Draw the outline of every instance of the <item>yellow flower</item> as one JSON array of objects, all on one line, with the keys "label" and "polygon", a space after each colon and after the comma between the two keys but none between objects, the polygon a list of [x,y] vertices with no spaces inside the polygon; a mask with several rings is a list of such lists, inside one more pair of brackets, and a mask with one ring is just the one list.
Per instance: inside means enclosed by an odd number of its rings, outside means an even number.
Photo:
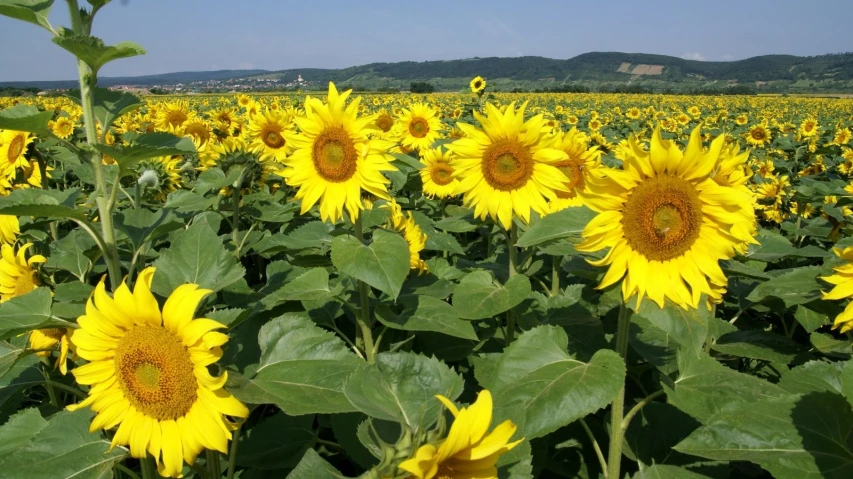
[{"label": "yellow flower", "polygon": [[477,94],[483,91],[486,87],[486,80],[479,76],[477,76],[471,80],[469,86],[472,92],[473,93]]},{"label": "yellow flower", "polygon": [[803,120],[800,126],[799,131],[800,136],[805,137],[811,137],[817,135],[819,126],[817,120],[813,118],[807,118]]},{"label": "yellow flower", "polygon": [[351,89],[341,94],[330,81],[327,104],[315,98],[307,97],[305,101],[306,116],[294,119],[301,132],[287,136],[295,151],[284,161],[287,167],[280,173],[289,185],[297,189],[296,198],[302,200],[301,214],[305,213],[319,201],[321,220],[335,222],[342,219],[344,207],[354,222],[363,208],[361,198],[362,189],[379,198],[389,199],[386,186],[390,181],[382,175],[382,171],[396,171],[388,151],[394,144],[389,141],[368,138],[374,131],[375,115],[358,117],[359,97],[346,105]]},{"label": "yellow flower", "polygon": [[442,396],[436,396],[450,411],[455,418],[447,437],[438,447],[431,444],[423,445],[416,451],[415,456],[400,464],[399,468],[409,473],[416,479],[497,479],[497,469],[495,465],[500,456],[517,446],[523,439],[513,442],[509,442],[516,430],[516,425],[507,420],[495,427],[491,433],[487,433],[492,420],[492,399],[489,390],[482,390],[471,407],[458,409],[449,399]]},{"label": "yellow flower", "polygon": [[133,293],[123,281],[112,298],[107,293],[102,279],[87,303],[85,315],[78,318],[79,327],[70,338],[79,356],[90,362],[73,370],[77,382],[91,387],[87,399],[67,409],[74,410],[89,406],[96,414],[90,426],[90,432],[119,426],[112,440],[112,447],[128,444],[132,457],[143,458],[149,454],[156,460],[160,474],[171,477],[180,477],[184,461],[191,464],[203,449],[212,449],[226,454],[235,424],[224,416],[244,418],[248,416],[248,409],[223,388],[228,373],[213,377],[207,367],[222,357],[221,346],[227,342],[229,336],[214,330],[226,327],[208,318],[193,319],[200,301],[211,292],[191,283],[178,286],[167,299],[162,310],[150,290],[155,268],[145,268],[137,279]]},{"label": "yellow flower", "polygon": [[28,145],[33,142],[34,138],[30,133],[26,132],[11,130],[0,130],[0,174],[12,180],[15,177],[17,169],[25,167],[29,164],[25,157]]},{"label": "yellow flower", "polygon": [[[853,258],[853,247],[847,247],[843,249],[837,247],[832,249],[839,258],[848,261],[844,264],[834,268],[835,274],[826,277],[822,277],[823,280],[835,286],[828,293],[823,291],[823,300],[839,300],[853,297]],[[837,316],[834,321],[833,328],[840,328],[841,332],[844,333],[853,329],[853,302],[849,302],[844,311]]]},{"label": "yellow flower", "polygon": [[597,146],[589,147],[589,140],[587,136],[573,127],[569,132],[560,135],[559,147],[568,155],[567,159],[553,164],[565,174],[569,181],[565,185],[567,191],[555,191],[556,197],[549,203],[549,210],[554,213],[567,207],[583,205],[583,201],[579,193],[583,191],[585,183],[585,177],[591,174],[600,167],[600,160],[601,154]]},{"label": "yellow flower", "polygon": [[416,223],[411,211],[408,212],[408,216],[404,216],[398,203],[393,199],[383,207],[390,210],[389,224],[390,228],[401,234],[406,241],[409,247],[410,257],[410,269],[418,270],[419,274],[429,271],[425,262],[420,258],[419,254],[424,248],[426,243],[427,237]]},{"label": "yellow flower", "polygon": [[[73,329],[57,328],[50,328],[48,329],[34,330],[30,332],[29,340],[30,348],[43,350],[52,349],[58,344],[60,345],[60,353],[55,363],[55,367],[59,368],[62,375],[67,374],[67,359],[70,348],[69,336],[73,334]],[[40,357],[48,357],[52,353],[49,351],[41,351],[35,354]]]},{"label": "yellow flower", "polygon": [[771,135],[769,130],[762,124],[758,124],[751,127],[747,134],[747,141],[750,145],[757,146],[763,146],[771,141]]},{"label": "yellow flower", "polygon": [[[686,150],[682,152],[674,143],[663,139],[658,129],[653,133],[649,153],[637,148],[625,157],[622,170],[604,169],[601,178],[589,177],[588,192],[583,195],[587,205],[599,213],[586,227],[582,233],[584,240],[576,249],[590,252],[610,248],[604,258],[590,263],[597,266],[610,266],[598,289],[603,289],[623,279],[622,295],[625,302],[636,294],[638,305],[646,295],[662,308],[666,298],[684,308],[697,308],[702,294],[717,298],[728,282],[717,261],[734,257],[739,244],[750,240],[754,223],[753,197],[743,190],[719,185],[711,176],[719,165],[725,138],[719,135],[704,151],[698,126],[691,135]],[[747,155],[738,155],[738,161],[745,163]]]},{"label": "yellow flower", "polygon": [[74,130],[74,120],[71,118],[66,116],[62,116],[53,121],[49,121],[49,127],[54,134],[58,137],[64,139],[68,139],[72,134]]},{"label": "yellow flower", "polygon": [[18,248],[17,253],[11,244],[0,244],[0,302],[4,302],[14,297],[20,296],[30,292],[40,285],[34,265],[38,263],[44,263],[47,259],[41,255],[33,255],[28,258],[26,253],[34,244],[28,243]]},{"label": "yellow flower", "polygon": [[20,232],[19,219],[13,215],[0,215],[0,243],[6,243],[11,244],[15,243]]},{"label": "yellow flower", "polygon": [[175,101],[173,102],[168,102],[162,105],[163,108],[156,117],[155,124],[160,131],[169,131],[170,128],[181,127],[191,118],[191,114],[189,110],[189,104],[185,101]]},{"label": "yellow flower", "polygon": [[474,215],[484,220],[488,215],[506,229],[510,229],[514,214],[524,222],[529,222],[531,209],[544,216],[548,210],[547,199],[556,199],[556,191],[567,191],[565,184],[570,180],[554,165],[567,158],[566,152],[553,148],[556,138],[546,138],[545,121],[541,115],[537,115],[524,122],[524,114],[527,102],[517,109],[512,102],[503,114],[492,104],[486,104],[487,116],[474,111],[474,116],[482,126],[482,130],[465,123],[457,123],[467,136],[450,144],[446,147],[458,157],[454,162],[455,173],[460,182],[455,193],[464,195],[464,204],[474,206]]},{"label": "yellow flower", "polygon": [[853,134],[849,128],[839,128],[836,132],[832,143],[838,145],[845,145],[850,141]]},{"label": "yellow flower", "polygon": [[421,151],[421,162],[425,165],[420,171],[420,175],[422,180],[424,193],[430,197],[446,198],[452,196],[459,183],[458,179],[454,178],[454,172],[452,156],[449,151],[439,148],[435,148]]},{"label": "yellow flower", "polygon": [[292,119],[287,112],[281,110],[275,111],[268,110],[252,116],[244,134],[245,141],[263,158],[268,157],[277,161],[282,161],[286,156],[289,149],[284,135],[292,129]]},{"label": "yellow flower", "polygon": [[409,109],[403,109],[397,120],[397,124],[400,130],[399,137],[403,146],[412,149],[422,150],[430,148],[439,137],[442,124],[434,110],[427,105],[422,103],[416,103]]}]

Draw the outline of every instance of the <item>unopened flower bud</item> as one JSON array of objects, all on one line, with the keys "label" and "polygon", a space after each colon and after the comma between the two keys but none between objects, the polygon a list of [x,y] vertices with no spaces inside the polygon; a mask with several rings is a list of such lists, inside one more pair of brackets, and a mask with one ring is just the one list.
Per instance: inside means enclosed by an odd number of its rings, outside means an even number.
[{"label": "unopened flower bud", "polygon": [[154,170],[146,169],[141,174],[138,179],[138,185],[146,187],[158,187],[159,181],[157,174]]}]

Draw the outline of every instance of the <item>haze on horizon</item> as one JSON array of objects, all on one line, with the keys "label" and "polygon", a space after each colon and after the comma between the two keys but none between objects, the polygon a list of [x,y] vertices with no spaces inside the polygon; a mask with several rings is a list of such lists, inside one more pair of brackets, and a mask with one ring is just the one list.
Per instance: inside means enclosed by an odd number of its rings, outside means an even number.
[{"label": "haze on horizon", "polygon": [[[825,0],[807,8],[793,0],[755,0],[751,2],[720,2],[713,8],[701,3],[664,0],[653,2],[611,0],[605,4],[584,2],[543,1],[530,5],[508,0],[455,2],[436,0],[426,9],[423,5],[381,0],[357,3],[334,0],[297,4],[275,0],[118,0],[106,6],[97,16],[93,33],[111,44],[126,40],[137,42],[147,50],[147,55],[113,62],[102,69],[100,76],[135,76],[173,72],[242,69],[340,68],[378,62],[445,60],[475,57],[512,57],[529,55],[565,59],[591,51],[613,51],[660,54],[705,61],[728,61],[769,54],[815,55],[853,51],[853,38],[847,24],[850,5],[847,0]],[[77,75],[72,56],[51,42],[49,33],[35,26],[0,16],[0,81],[71,80]],[[66,2],[56,1],[49,19],[54,27],[68,26]]]}]

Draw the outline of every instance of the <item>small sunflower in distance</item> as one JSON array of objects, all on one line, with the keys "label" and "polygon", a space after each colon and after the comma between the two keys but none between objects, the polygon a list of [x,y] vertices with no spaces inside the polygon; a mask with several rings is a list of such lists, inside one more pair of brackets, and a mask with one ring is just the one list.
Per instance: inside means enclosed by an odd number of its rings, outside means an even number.
[{"label": "small sunflower in distance", "polygon": [[247,418],[248,409],[223,388],[228,373],[213,377],[207,367],[222,357],[221,346],[228,341],[228,336],[214,330],[226,328],[221,323],[205,318],[193,319],[199,302],[211,292],[192,284],[185,284],[175,289],[165,302],[162,311],[150,288],[155,269],[147,268],[140,273],[132,292],[123,281],[112,298],[106,292],[103,280],[98,284],[87,304],[85,314],[78,319],[79,328],[70,338],[79,356],[89,362],[72,370],[77,382],[91,387],[87,398],[80,403],[67,407],[72,411],[89,406],[96,414],[89,428],[92,432],[119,426],[112,440],[112,447],[128,444],[132,457],[143,458],[149,453],[157,462],[160,475],[180,478],[184,460],[191,465],[204,448],[228,454],[228,441],[236,427],[226,416]]},{"label": "small sunflower in distance", "polygon": [[433,144],[440,136],[440,131],[443,127],[441,122],[436,113],[430,106],[422,103],[416,103],[408,109],[404,108],[399,116],[396,124],[400,127],[399,137],[403,146],[410,149],[421,150],[430,148]]},{"label": "small sunflower in distance", "polygon": [[[822,277],[823,280],[835,286],[828,292],[823,292],[823,300],[839,300],[853,298],[853,262],[853,247],[837,248],[833,248],[835,255],[847,262],[840,266],[834,268],[834,274],[826,277]],[[853,300],[846,307],[835,319],[833,324],[833,328],[839,328],[843,334],[853,329]]]},{"label": "small sunflower in distance", "polygon": [[393,142],[369,137],[376,131],[374,124],[375,115],[358,116],[360,97],[346,105],[351,89],[340,94],[330,81],[327,104],[308,96],[305,101],[305,116],[294,119],[301,132],[285,135],[295,151],[284,161],[286,167],[280,173],[288,185],[297,189],[296,198],[302,200],[301,213],[305,213],[319,201],[321,220],[335,222],[341,219],[345,208],[354,222],[364,207],[360,196],[363,190],[381,199],[389,199],[386,185],[391,182],[383,175],[382,171],[397,171],[388,152],[394,146]]},{"label": "small sunflower in distance", "polygon": [[[743,190],[720,185],[711,177],[723,151],[725,139],[722,134],[714,140],[707,151],[703,149],[700,130],[695,128],[683,153],[673,142],[662,139],[659,129],[654,132],[648,153],[637,146],[625,155],[622,170],[602,168],[602,178],[590,177],[584,199],[587,205],[599,214],[588,223],[582,234],[584,240],[576,249],[589,252],[610,248],[604,258],[590,264],[609,267],[598,289],[603,289],[622,279],[622,297],[626,301],[636,294],[638,305],[646,296],[663,308],[666,298],[683,308],[697,308],[703,293],[716,300],[727,285],[727,280],[717,261],[733,257],[739,245],[753,239],[750,235],[755,222],[752,196]],[[738,155],[737,160],[745,164],[747,155]]]},{"label": "small sunflower in distance", "polygon": [[457,408],[447,397],[436,396],[455,417],[447,437],[440,445],[427,444],[420,447],[413,457],[401,463],[399,468],[411,474],[413,478],[424,479],[463,478],[468,479],[497,479],[497,469],[495,465],[500,457],[521,443],[523,439],[510,442],[517,429],[516,425],[507,419],[488,433],[488,429],[492,421],[492,398],[489,390],[482,390],[472,405],[466,408]]},{"label": "small sunflower in distance", "polygon": [[524,222],[529,222],[531,209],[544,216],[548,211],[547,199],[555,199],[557,191],[567,191],[565,184],[570,180],[555,164],[567,159],[567,153],[556,148],[555,137],[547,137],[546,123],[541,114],[524,121],[525,103],[517,109],[512,102],[503,113],[491,103],[486,105],[487,116],[474,111],[474,116],[479,122],[483,129],[461,122],[457,124],[465,133],[466,137],[450,143],[446,148],[456,155],[454,162],[454,176],[460,180],[454,194],[464,194],[464,204],[473,206],[477,217],[484,219],[489,216],[507,230],[511,228],[513,213]]},{"label": "small sunflower in distance", "polygon": [[484,80],[481,76],[477,76],[471,80],[469,86],[472,92],[472,93],[479,94],[485,90],[487,84],[485,78]]},{"label": "small sunflower in distance", "polygon": [[26,150],[29,144],[33,142],[34,138],[30,133],[26,132],[11,130],[0,130],[0,174],[11,179],[15,177],[17,168],[23,168],[29,165],[25,157]]},{"label": "small sunflower in distance", "polygon": [[436,197],[442,199],[452,196],[459,182],[454,176],[454,169],[452,165],[452,156],[450,152],[439,147],[421,151],[421,162],[425,165],[420,171],[420,175],[422,180],[424,193],[431,198]]},{"label": "small sunflower in distance", "polygon": [[292,119],[283,110],[272,111],[268,110],[252,116],[244,134],[247,143],[263,158],[271,158],[277,161],[282,161],[286,156],[289,149],[284,135],[292,128],[291,123]]},{"label": "small sunflower in distance", "polygon": [[40,285],[34,265],[46,262],[46,258],[41,255],[27,255],[28,250],[34,246],[30,242],[19,247],[16,252],[11,244],[0,244],[0,302],[4,302],[12,298],[26,294],[35,289]]},{"label": "small sunflower in distance", "polygon": [[771,134],[769,130],[764,124],[758,124],[751,127],[748,132],[746,140],[750,145],[759,147],[764,145],[770,142],[771,138]]}]

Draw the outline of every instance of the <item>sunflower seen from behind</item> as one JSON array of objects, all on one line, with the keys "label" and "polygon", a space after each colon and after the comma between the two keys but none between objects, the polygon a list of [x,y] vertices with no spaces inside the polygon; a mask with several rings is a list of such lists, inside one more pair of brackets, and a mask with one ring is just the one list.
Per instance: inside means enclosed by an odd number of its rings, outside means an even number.
[{"label": "sunflower seen from behind", "polygon": [[133,457],[143,458],[149,455],[156,460],[160,474],[170,477],[180,477],[184,461],[191,465],[202,450],[208,449],[227,454],[228,444],[236,425],[226,417],[247,418],[248,409],[223,388],[228,375],[212,376],[207,368],[221,358],[223,345],[229,340],[227,335],[216,330],[226,328],[221,323],[205,318],[193,319],[200,301],[211,292],[194,284],[184,284],[173,291],[161,309],[150,289],[155,270],[147,267],[138,277],[133,292],[123,281],[111,298],[101,280],[87,303],[85,314],[78,318],[79,327],[70,338],[78,355],[89,362],[72,370],[77,382],[90,387],[88,398],[67,408],[73,410],[89,407],[96,413],[89,431],[118,427],[112,439],[112,446],[127,445]]},{"label": "sunflower seen from behind", "polygon": [[465,123],[457,123],[467,136],[446,146],[456,157],[454,174],[460,181],[454,194],[464,194],[464,203],[474,208],[474,214],[481,219],[490,217],[506,229],[510,230],[513,214],[525,222],[529,222],[531,210],[543,215],[549,210],[547,200],[557,198],[556,191],[567,191],[565,184],[570,180],[555,164],[567,159],[566,153],[558,149],[554,137],[549,137],[546,122],[541,114],[524,121],[524,115],[527,103],[522,104],[518,109],[513,102],[502,112],[492,104],[486,104],[486,116],[474,111],[474,116],[481,125],[480,129]]},{"label": "sunflower seen from behind", "polygon": [[295,197],[301,201],[301,213],[305,214],[313,206],[319,202],[322,221],[336,222],[341,219],[345,209],[354,222],[364,207],[361,198],[362,190],[379,198],[388,199],[387,186],[390,182],[381,172],[397,170],[391,163],[392,158],[387,152],[394,146],[392,142],[369,137],[376,132],[374,115],[358,116],[360,97],[346,104],[352,90],[340,93],[330,81],[327,102],[308,96],[305,101],[305,117],[296,117],[295,122],[300,131],[286,136],[294,151],[284,162],[286,166],[280,173],[288,185],[297,189]]},{"label": "sunflower seen from behind", "polygon": [[[722,186],[711,177],[724,147],[724,136],[718,136],[707,150],[703,149],[700,132],[697,127],[692,133],[686,148],[683,152],[672,141],[664,140],[659,130],[654,131],[648,152],[633,147],[623,160],[623,169],[603,169],[601,178],[590,178],[584,198],[588,206],[599,213],[585,228],[582,234],[584,240],[576,249],[588,252],[609,248],[604,258],[590,264],[609,267],[598,288],[602,289],[622,280],[622,296],[625,301],[636,295],[638,305],[646,296],[662,308],[667,299],[685,309],[698,307],[701,295],[718,298],[727,285],[727,279],[719,265],[719,260],[733,258],[739,245],[752,239],[750,233],[754,224],[753,198],[746,192],[732,187]],[[746,154],[737,159],[746,163]]]}]

